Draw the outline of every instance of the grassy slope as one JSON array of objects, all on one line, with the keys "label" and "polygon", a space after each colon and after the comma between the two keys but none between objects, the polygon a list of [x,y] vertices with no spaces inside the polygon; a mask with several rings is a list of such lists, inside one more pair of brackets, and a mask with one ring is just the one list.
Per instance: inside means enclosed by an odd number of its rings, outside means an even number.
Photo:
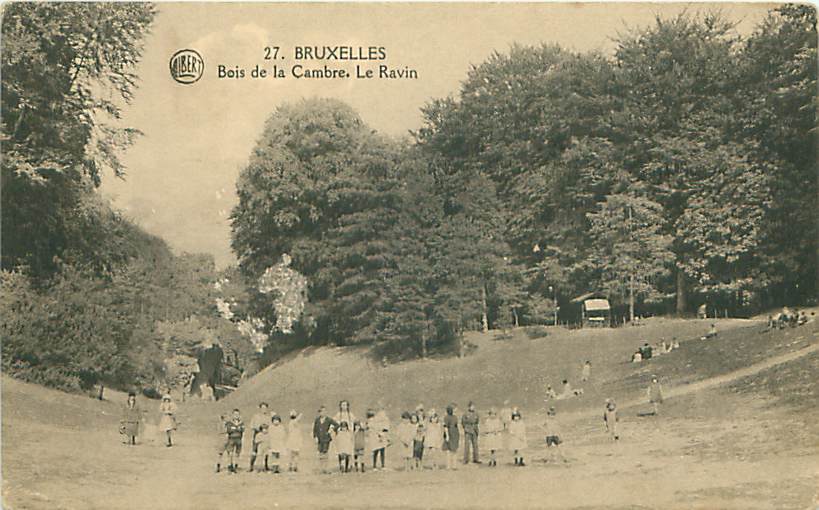
[{"label": "grassy slope", "polygon": [[[261,400],[270,401],[277,412],[287,412],[293,407],[311,416],[321,402],[332,408],[340,398],[350,398],[355,412],[361,413],[380,399],[395,413],[402,409],[413,408],[420,402],[440,409],[453,400],[463,409],[469,400],[475,400],[480,409],[501,405],[506,398],[528,412],[541,410],[545,384],[549,382],[558,392],[562,378],[568,378],[575,387],[584,386],[584,397],[558,403],[563,410],[575,410],[591,405],[598,406],[609,395],[618,399],[632,398],[641,392],[653,372],[659,374],[667,385],[677,385],[726,372],[755,362],[769,354],[785,352],[807,345],[807,340],[792,343],[797,335],[817,341],[804,329],[762,334],[760,322],[736,320],[717,320],[720,336],[717,342],[701,342],[697,338],[706,331],[711,321],[652,319],[645,326],[610,330],[557,330],[546,338],[529,339],[523,330],[514,331],[510,339],[494,340],[494,335],[472,334],[469,340],[478,347],[474,353],[462,359],[453,358],[411,361],[385,367],[373,364],[361,351],[325,348],[307,350],[282,361],[260,373],[223,402],[224,409],[238,407],[248,412]],[[673,336],[682,341],[680,350],[638,365],[627,362],[631,354],[643,342],[655,343]],[[580,367],[585,358],[593,362],[592,382],[579,383]]]},{"label": "grassy slope", "polygon": [[[759,324],[740,321],[720,322],[721,336],[717,342],[684,341],[681,350],[639,366],[623,362],[638,344],[673,334],[682,339],[697,337],[708,325],[697,321],[658,320],[636,329],[564,332],[532,341],[517,331],[511,340],[496,341],[479,335],[472,339],[479,348],[468,358],[409,362],[385,368],[372,368],[359,352],[319,348],[293,357],[265,371],[225,401],[217,404],[193,403],[180,407],[179,447],[168,450],[153,442],[137,449],[120,446],[116,427],[123,395],[110,391],[108,403],[2,378],[4,502],[11,508],[130,508],[161,507],[210,508],[226,506],[228,493],[240,507],[257,507],[270,494],[268,484],[252,477],[216,478],[210,471],[218,439],[211,429],[192,430],[192,424],[211,425],[218,411],[239,405],[247,416],[259,398],[268,398],[280,412],[296,406],[311,415],[318,402],[350,397],[359,413],[364,404],[383,397],[392,414],[439,387],[447,388],[436,397],[424,399],[427,406],[477,397],[482,410],[508,397],[528,411],[540,408],[541,382],[544,376],[555,382],[565,375],[577,377],[581,360],[590,357],[595,364],[594,379],[583,398],[559,404],[562,409],[595,409],[609,393],[621,399],[641,394],[643,378],[656,371],[672,386],[713,375],[819,341],[818,324],[759,335]],[[623,443],[617,448],[606,441],[598,418],[583,414],[567,420],[565,432],[571,467],[565,471],[543,470],[463,471],[440,478],[430,473],[413,474],[393,473],[382,483],[368,477],[340,484],[336,478],[301,477],[275,490],[283,506],[308,503],[319,508],[338,501],[365,503],[414,501],[413,505],[435,507],[449,501],[451,506],[496,507],[519,498],[523,506],[593,507],[634,504],[639,486],[656,483],[656,490],[640,496],[640,503],[656,507],[746,508],[801,508],[811,495],[810,466],[816,452],[819,384],[815,376],[819,356],[815,354],[737,381],[729,386],[669,400],[657,419],[638,419],[632,410],[622,412]],[[537,439],[536,421],[529,413],[530,445]],[[156,404],[142,401],[154,422]],[[366,501],[355,495],[364,489],[374,496]],[[307,473],[313,466],[313,454],[304,458]]]}]

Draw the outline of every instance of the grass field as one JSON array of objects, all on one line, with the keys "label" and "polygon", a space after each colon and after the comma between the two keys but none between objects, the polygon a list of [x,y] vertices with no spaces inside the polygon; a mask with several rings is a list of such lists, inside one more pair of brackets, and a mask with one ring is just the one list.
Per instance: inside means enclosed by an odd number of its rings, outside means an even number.
[{"label": "grass field", "polygon": [[[123,395],[110,391],[106,402],[57,392],[3,377],[2,400],[3,507],[16,509],[267,508],[594,508],[806,509],[815,507],[819,461],[819,350],[819,329],[815,323],[795,329],[762,333],[759,321],[720,320],[717,340],[697,340],[711,322],[655,319],[641,327],[612,330],[555,331],[545,338],[531,339],[520,329],[501,341],[491,334],[470,337],[476,351],[464,359],[433,359],[380,367],[358,350],[314,349],[294,355],[259,374],[227,399],[214,404],[195,402],[181,405],[177,447],[166,448],[149,432],[137,448],[123,445],[116,429]],[[276,411],[303,410],[309,423],[320,402],[332,407],[339,398],[349,398],[357,415],[381,398],[394,422],[401,410],[421,402],[430,407],[474,399],[482,412],[508,398],[523,409],[528,431],[527,468],[514,468],[506,451],[498,468],[467,466],[456,471],[390,472],[318,476],[312,448],[303,453],[302,472],[297,475],[214,474],[213,465],[220,440],[214,425],[217,414],[238,406],[248,420],[259,399],[269,400]],[[592,381],[584,385],[584,396],[558,403],[568,463],[543,463],[544,450],[537,426],[543,408],[542,389],[545,380],[556,386],[566,376],[575,384],[584,359],[593,360]],[[660,376],[670,396],[657,417],[639,417],[645,384],[652,373]],[[637,345],[673,336],[681,340],[681,349],[640,365],[626,362]],[[621,402],[621,442],[610,443],[600,421],[603,400],[610,396]],[[151,423],[156,423],[156,403],[143,401]],[[387,464],[397,468],[399,460],[390,452]]]}]

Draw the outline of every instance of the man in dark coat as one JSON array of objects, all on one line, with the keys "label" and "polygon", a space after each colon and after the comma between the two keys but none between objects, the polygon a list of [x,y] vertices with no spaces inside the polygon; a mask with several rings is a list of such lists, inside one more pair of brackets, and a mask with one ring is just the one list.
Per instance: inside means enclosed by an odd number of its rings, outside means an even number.
[{"label": "man in dark coat", "polygon": [[318,411],[318,415],[314,422],[313,429],[313,438],[316,440],[322,472],[327,472],[326,467],[330,442],[332,441],[331,431],[336,425],[332,419],[326,415],[326,408],[322,405]]},{"label": "man in dark coat", "polygon": [[479,464],[478,436],[479,434],[479,417],[477,413],[473,402],[469,402],[468,409],[464,414],[461,421],[464,434],[464,464],[469,464],[469,459],[470,445],[472,449],[472,458],[474,463]]}]

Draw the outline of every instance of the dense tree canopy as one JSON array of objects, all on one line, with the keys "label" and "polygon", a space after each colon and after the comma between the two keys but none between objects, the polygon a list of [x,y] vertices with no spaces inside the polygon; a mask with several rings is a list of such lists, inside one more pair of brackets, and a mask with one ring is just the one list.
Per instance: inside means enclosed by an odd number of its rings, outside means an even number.
[{"label": "dense tree canopy", "polygon": [[687,13],[624,33],[611,58],[595,53],[577,54],[553,45],[512,47],[507,54],[496,53],[470,70],[457,96],[432,100],[422,109],[425,121],[411,150],[377,138],[348,107],[333,101],[314,100],[279,108],[271,117],[239,185],[240,204],[234,214],[234,245],[246,274],[255,274],[289,252],[309,283],[311,304],[319,307],[319,334],[310,341],[342,343],[376,340],[402,346],[396,351],[424,355],[448,342],[459,349],[460,332],[539,320],[560,302],[563,319],[571,318],[570,298],[589,292],[605,293],[620,310],[675,310],[683,315],[707,300],[737,312],[814,296],[816,240],[816,34],[814,10],[803,6],[785,6],[773,11],[756,32],[744,39],[720,15]]}]

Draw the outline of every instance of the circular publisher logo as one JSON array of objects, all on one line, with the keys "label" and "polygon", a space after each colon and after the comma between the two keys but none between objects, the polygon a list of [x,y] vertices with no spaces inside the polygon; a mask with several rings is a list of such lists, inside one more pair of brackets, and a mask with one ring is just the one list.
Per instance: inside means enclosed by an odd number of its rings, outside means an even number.
[{"label": "circular publisher logo", "polygon": [[169,67],[172,78],[177,82],[183,84],[190,84],[194,83],[200,79],[204,72],[204,61],[200,54],[196,51],[191,49],[183,49],[174,53],[171,58],[169,63]]}]

